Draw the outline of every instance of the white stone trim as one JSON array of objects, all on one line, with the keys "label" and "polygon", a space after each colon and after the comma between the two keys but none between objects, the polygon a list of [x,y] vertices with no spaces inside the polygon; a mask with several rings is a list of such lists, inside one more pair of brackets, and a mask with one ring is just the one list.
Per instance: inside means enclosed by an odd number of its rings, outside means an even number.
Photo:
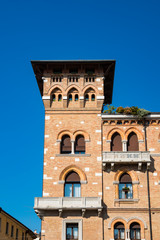
[{"label": "white stone trim", "polygon": [[102,161],[102,157],[100,156],[101,157],[97,157],[97,161]]},{"label": "white stone trim", "polygon": [[96,78],[96,81],[99,82],[100,82],[101,79],[100,78]]},{"label": "white stone trim", "polygon": [[89,167],[86,167],[85,170],[85,172],[89,172]]},{"label": "white stone trim", "polygon": [[64,180],[60,180],[59,182],[58,180],[58,184],[64,184],[66,182]]},{"label": "white stone trim", "polygon": [[84,96],[80,96],[79,99],[82,100],[84,99]]},{"label": "white stone trim", "polygon": [[63,96],[63,100],[67,100],[67,96]]},{"label": "white stone trim", "polygon": [[42,99],[45,100],[50,100],[50,96],[42,96]]},{"label": "white stone trim", "polygon": [[[132,115],[125,115],[121,114],[123,115],[119,114],[102,114],[102,118],[105,119],[105,118],[108,119],[118,119],[116,118],[121,119],[127,119],[125,118],[130,119],[138,119],[138,116]],[[160,114],[151,114],[146,116],[145,115],[145,119],[149,119],[156,118],[160,119]]]},{"label": "white stone trim", "polygon": [[49,138],[49,135],[45,135],[45,138]]},{"label": "white stone trim", "polygon": [[87,184],[87,180],[80,180],[80,183],[83,184]]},{"label": "white stone trim", "polygon": [[96,133],[101,133],[101,129],[99,130],[95,130]]},{"label": "white stone trim", "polygon": [[49,120],[50,118],[50,116],[45,116],[45,120]]},{"label": "white stone trim", "polygon": [[45,155],[48,150],[48,148],[44,148],[44,153]]},{"label": "white stone trim", "polygon": [[97,100],[104,100],[105,98],[105,96],[97,96],[97,98],[96,96]]},{"label": "white stone trim", "polygon": [[132,181],[132,184],[139,184],[139,181]]},{"label": "white stone trim", "polygon": [[44,197],[49,196],[49,193],[45,193],[43,190],[43,196],[46,196]]},{"label": "white stone trim", "polygon": [[102,173],[95,173],[95,176],[102,176]]},{"label": "white stone trim", "polygon": [[82,228],[82,219],[64,219],[62,223],[62,240],[66,240],[66,227],[67,223],[78,223],[78,240],[83,240],[83,235],[82,231],[83,233]]}]

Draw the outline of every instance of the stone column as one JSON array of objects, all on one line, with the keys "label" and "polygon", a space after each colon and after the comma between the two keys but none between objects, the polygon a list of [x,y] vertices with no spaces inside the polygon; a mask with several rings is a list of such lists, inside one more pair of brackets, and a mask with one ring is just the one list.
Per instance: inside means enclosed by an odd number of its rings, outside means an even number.
[{"label": "stone column", "polygon": [[79,101],[80,99],[80,108],[83,108],[84,106],[84,96],[80,96]]},{"label": "stone column", "polygon": [[122,142],[122,151],[126,152],[127,150],[127,142],[128,141],[124,140]]},{"label": "stone column", "polygon": [[76,141],[72,140],[71,141],[71,154],[72,154],[76,153],[74,151],[74,142]]},{"label": "stone column", "polygon": [[67,107],[67,96],[63,96],[63,108],[66,109]]}]

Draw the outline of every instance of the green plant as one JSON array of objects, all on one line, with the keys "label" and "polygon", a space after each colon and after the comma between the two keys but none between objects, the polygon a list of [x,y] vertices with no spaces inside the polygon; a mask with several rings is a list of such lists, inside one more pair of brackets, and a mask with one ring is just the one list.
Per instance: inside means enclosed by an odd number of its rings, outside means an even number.
[{"label": "green plant", "polygon": [[137,115],[138,113],[138,109],[139,111],[138,107],[133,106],[129,108],[131,109],[131,114],[133,115]]},{"label": "green plant", "polygon": [[121,189],[124,191],[129,191],[130,189],[126,186],[123,188]]},{"label": "green plant", "polygon": [[108,108],[104,110],[104,111],[102,112],[111,114],[115,113],[116,107],[112,106],[108,104],[109,105],[105,105],[103,106]]},{"label": "green plant", "polygon": [[124,110],[124,114],[128,114],[126,115],[132,114],[131,108],[129,107],[125,107]]},{"label": "green plant", "polygon": [[124,108],[120,106],[120,108],[119,106],[116,110],[117,113],[123,113],[124,112]]},{"label": "green plant", "polygon": [[142,118],[150,113],[150,111],[143,109],[139,108],[137,114],[139,118]]}]

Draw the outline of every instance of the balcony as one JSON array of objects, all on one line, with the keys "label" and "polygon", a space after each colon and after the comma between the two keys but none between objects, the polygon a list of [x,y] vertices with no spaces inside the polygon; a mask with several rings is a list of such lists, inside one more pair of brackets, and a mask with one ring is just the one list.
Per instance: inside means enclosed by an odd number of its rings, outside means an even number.
[{"label": "balcony", "polygon": [[82,216],[84,216],[87,209],[88,210],[97,210],[98,212],[98,216],[102,215],[101,214],[102,208],[102,202],[100,197],[36,197],[35,199],[34,208],[35,212],[41,217],[45,215],[46,215],[45,211],[57,211],[59,212],[59,216],[62,216],[62,212],[66,210],[71,210],[69,211],[76,210],[81,210],[82,212]]},{"label": "balcony", "polygon": [[146,163],[148,169],[150,166],[151,160],[150,156],[150,152],[145,151],[145,152],[140,151],[142,152],[137,151],[139,152],[103,152],[103,169],[105,169],[106,165],[111,164],[111,170],[113,170],[115,164],[138,164],[138,170],[141,170],[143,162],[144,163]]}]

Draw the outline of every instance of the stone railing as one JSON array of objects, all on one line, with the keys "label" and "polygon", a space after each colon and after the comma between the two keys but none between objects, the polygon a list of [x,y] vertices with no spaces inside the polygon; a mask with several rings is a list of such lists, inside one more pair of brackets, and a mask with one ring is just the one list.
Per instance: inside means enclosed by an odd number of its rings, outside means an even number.
[{"label": "stone railing", "polygon": [[138,167],[140,171],[142,164],[143,163],[147,163],[148,168],[149,167],[151,162],[150,154],[151,153],[146,151],[144,152],[140,151],[142,152],[137,151],[139,152],[103,152],[103,167],[104,167],[109,163],[111,164],[111,168],[114,168],[114,164],[122,164],[126,163],[131,164],[138,163]]},{"label": "stone railing", "polygon": [[100,197],[36,197],[35,199],[34,208],[36,212],[39,216],[41,211],[41,213],[47,210],[51,211],[56,210],[60,211],[59,212],[59,215],[61,215],[62,211],[65,210],[80,210],[82,211],[82,215],[84,215],[85,211],[88,210],[98,210],[98,216],[101,212],[102,208],[102,202]]}]

